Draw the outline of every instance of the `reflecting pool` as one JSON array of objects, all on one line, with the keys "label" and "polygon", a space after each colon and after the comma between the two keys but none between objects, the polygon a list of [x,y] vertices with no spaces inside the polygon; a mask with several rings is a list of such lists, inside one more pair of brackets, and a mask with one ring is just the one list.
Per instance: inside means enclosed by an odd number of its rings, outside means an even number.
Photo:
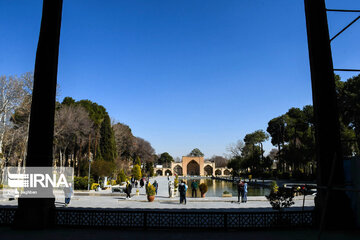
[{"label": "reflecting pool", "polygon": [[[231,182],[217,180],[211,179],[184,179],[189,188],[187,191],[187,197],[191,197],[192,192],[191,185],[192,182],[195,181],[199,184],[202,183],[206,183],[208,187],[208,190],[206,194],[207,197],[221,197],[223,192],[226,191],[230,192],[233,196],[237,196],[237,186],[235,183]],[[264,196],[269,194],[270,193],[270,189],[266,187],[255,185],[251,183],[248,183],[248,196]],[[197,195],[199,198],[200,196],[200,192],[198,188]]]}]

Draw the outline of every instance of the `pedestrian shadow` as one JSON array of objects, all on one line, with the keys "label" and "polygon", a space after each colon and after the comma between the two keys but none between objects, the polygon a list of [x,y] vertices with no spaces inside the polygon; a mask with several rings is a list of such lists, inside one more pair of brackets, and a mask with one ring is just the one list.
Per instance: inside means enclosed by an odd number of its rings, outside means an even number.
[{"label": "pedestrian shadow", "polygon": [[[128,198],[124,197],[117,197],[113,199],[120,200],[126,200]],[[133,195],[132,197],[134,197]]]},{"label": "pedestrian shadow", "polygon": [[167,204],[176,205],[180,205],[179,201],[162,201],[158,203],[163,204]]},{"label": "pedestrian shadow", "polygon": [[160,196],[156,195],[155,198],[168,199],[170,198],[165,196]]}]

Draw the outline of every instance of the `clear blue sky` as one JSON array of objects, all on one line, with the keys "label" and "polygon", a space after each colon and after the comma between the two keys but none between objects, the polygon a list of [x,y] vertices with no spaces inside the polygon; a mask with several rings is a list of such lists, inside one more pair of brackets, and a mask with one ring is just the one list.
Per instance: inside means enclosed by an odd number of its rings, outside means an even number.
[{"label": "clear blue sky", "polygon": [[[77,100],[89,99],[104,106],[112,118],[130,126],[134,134],[150,141],[157,153],[167,151],[175,157],[185,155],[198,146],[207,156],[226,154],[226,147],[256,129],[266,129],[269,120],[284,113],[291,107],[301,107],[312,103],[305,20],[303,0],[180,0],[176,1],[162,0],[100,1],[90,0],[76,1],[64,0],[59,59],[58,81],[61,90],[59,100],[69,95]],[[25,1],[0,0],[0,75],[14,75],[33,70],[41,17],[42,0]],[[360,21],[332,43],[334,66],[338,68],[360,68],[359,55]],[[330,32],[332,36],[359,14],[329,13]],[[327,0],[327,8],[343,8],[360,9],[360,0]],[[265,146],[268,151],[273,147],[268,142]],[[342,74],[345,79],[353,74]]]}]

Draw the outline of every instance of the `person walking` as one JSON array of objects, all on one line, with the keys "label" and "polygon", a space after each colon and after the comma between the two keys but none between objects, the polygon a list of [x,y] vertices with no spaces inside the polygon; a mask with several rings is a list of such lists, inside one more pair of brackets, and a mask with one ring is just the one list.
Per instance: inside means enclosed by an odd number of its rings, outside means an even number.
[{"label": "person walking", "polygon": [[180,203],[181,205],[184,201],[184,204],[186,204],[186,193],[187,187],[184,181],[182,179],[181,183],[180,183],[178,188],[180,196]]},{"label": "person walking", "polygon": [[195,197],[196,199],[197,195],[197,191],[198,185],[196,181],[194,181],[191,183],[192,193],[192,197]]},{"label": "person walking", "polygon": [[244,185],[242,181],[240,180],[239,180],[237,185],[238,195],[238,201],[240,204],[240,196],[242,200],[243,199],[244,189]]},{"label": "person walking", "polygon": [[132,185],[128,180],[126,188],[126,195],[127,193],[126,199],[131,199],[131,195]]},{"label": "person walking", "polygon": [[71,198],[73,193],[73,191],[71,183],[69,183],[69,187],[65,187],[64,189],[65,201],[65,207],[69,205],[70,203]]},{"label": "person walking", "polygon": [[153,184],[154,188],[155,186],[155,192],[157,196],[158,187],[158,184],[156,180],[155,180]]},{"label": "person walking", "polygon": [[243,200],[242,198],[243,202],[245,202],[246,204],[247,200],[247,195],[248,189],[248,185],[246,181],[244,181],[244,189]]},{"label": "person walking", "polygon": [[144,179],[142,177],[140,180],[140,187],[141,189],[144,185]]},{"label": "person walking", "polygon": [[135,180],[134,176],[132,176],[131,180],[131,184],[133,188],[135,184]]}]

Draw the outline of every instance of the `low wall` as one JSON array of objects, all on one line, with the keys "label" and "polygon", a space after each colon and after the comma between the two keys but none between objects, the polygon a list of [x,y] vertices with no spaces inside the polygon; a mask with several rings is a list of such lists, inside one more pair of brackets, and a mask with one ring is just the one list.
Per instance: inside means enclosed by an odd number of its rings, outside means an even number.
[{"label": "low wall", "polygon": [[[127,210],[95,209],[72,209],[56,209],[56,221],[55,225],[59,227],[73,227],[110,228],[127,229],[131,228],[136,229],[167,229],[190,228],[215,229],[241,229],[282,227],[288,228],[299,227],[312,227],[314,224],[314,212],[309,210],[303,211],[266,212],[237,212],[227,211],[195,210]],[[0,209],[0,225],[12,225],[17,207],[4,207]]]}]

